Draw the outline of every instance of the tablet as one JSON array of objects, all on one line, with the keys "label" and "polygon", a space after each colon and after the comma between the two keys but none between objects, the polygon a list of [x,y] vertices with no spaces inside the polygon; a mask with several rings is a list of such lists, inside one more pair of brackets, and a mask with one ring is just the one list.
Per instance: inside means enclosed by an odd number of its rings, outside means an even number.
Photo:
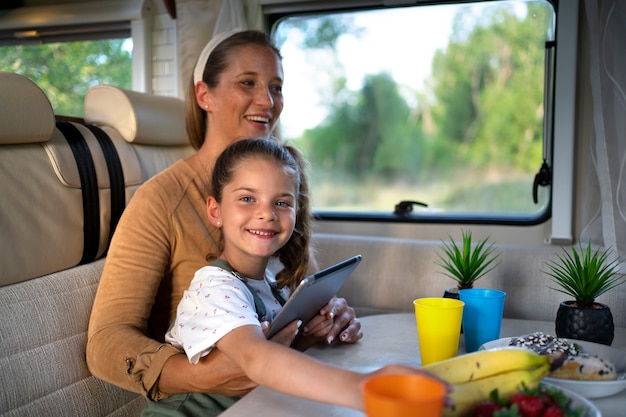
[{"label": "tablet", "polygon": [[268,331],[266,335],[268,339],[274,336],[277,332],[296,319],[300,319],[304,323],[310,321],[319,311],[337,292],[361,261],[362,256],[359,254],[309,276],[302,281],[286,302],[280,311],[271,323]]}]

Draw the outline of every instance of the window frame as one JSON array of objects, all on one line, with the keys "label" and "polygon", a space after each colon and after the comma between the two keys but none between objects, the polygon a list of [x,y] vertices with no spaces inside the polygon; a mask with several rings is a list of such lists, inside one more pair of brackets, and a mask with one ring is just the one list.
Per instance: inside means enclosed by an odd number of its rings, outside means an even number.
[{"label": "window frame", "polygon": [[[149,1],[141,0],[112,0],[108,2],[89,2],[66,4],[58,4],[50,6],[33,6],[17,8],[0,18],[0,47],[29,43],[28,32],[33,38],[43,42],[60,42],[129,37],[133,39],[132,66],[132,89],[141,92],[152,92],[152,76],[151,19],[147,17],[149,13]],[[81,24],[75,24],[76,15],[81,17]]]}]

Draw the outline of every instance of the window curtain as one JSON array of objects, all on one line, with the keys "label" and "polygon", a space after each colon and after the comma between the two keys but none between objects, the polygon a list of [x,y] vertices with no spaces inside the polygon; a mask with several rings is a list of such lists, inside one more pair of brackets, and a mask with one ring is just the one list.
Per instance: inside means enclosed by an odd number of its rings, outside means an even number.
[{"label": "window curtain", "polygon": [[586,153],[592,157],[578,160],[588,160],[588,166],[577,166],[578,181],[582,181],[578,201],[582,202],[580,243],[584,245],[588,242],[598,246],[611,249],[616,256],[626,259],[626,60],[626,3],[622,0],[586,0],[584,4],[589,36],[589,81],[592,103],[592,114],[584,118],[590,118],[589,138],[578,151]]},{"label": "window curtain", "polygon": [[179,89],[182,93],[181,96],[185,96],[190,82],[190,78],[198,56],[206,44],[214,34],[236,28],[260,28],[258,21],[259,12],[255,2],[240,0],[176,0],[176,9],[178,48],[177,54],[179,71]]}]

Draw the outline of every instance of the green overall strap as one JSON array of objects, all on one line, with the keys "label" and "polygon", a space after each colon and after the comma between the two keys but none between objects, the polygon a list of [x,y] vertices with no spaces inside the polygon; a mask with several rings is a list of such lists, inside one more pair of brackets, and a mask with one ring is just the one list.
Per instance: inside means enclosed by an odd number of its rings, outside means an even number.
[{"label": "green overall strap", "polygon": [[[227,261],[218,258],[210,265],[221,268],[230,272],[241,281],[245,284],[248,289],[252,294],[255,305],[255,310],[261,321],[264,319],[267,313],[266,307],[261,299],[254,289],[247,282],[248,278],[233,270],[233,269]],[[277,301],[284,306],[285,300],[280,291],[274,284],[268,281],[273,294]]]}]

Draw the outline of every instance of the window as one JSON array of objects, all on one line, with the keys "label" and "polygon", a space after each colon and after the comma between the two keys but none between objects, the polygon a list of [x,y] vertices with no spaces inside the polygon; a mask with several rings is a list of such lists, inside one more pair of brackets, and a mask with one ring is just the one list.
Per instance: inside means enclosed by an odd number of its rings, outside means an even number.
[{"label": "window", "polygon": [[52,105],[55,114],[65,116],[84,117],[84,96],[89,88],[97,84],[111,84],[130,90],[132,81],[132,38],[127,38],[96,40],[75,40],[77,41],[0,46],[0,70],[22,74],[37,84],[46,94]]},{"label": "window", "polygon": [[533,184],[543,162],[550,164],[551,135],[550,122],[552,87],[546,81],[546,59],[555,40],[555,9],[547,0],[528,1],[507,0],[469,3],[432,5],[283,15],[275,19],[273,34],[283,54],[285,108],[281,117],[281,135],[299,145],[310,161],[314,211],[323,218],[352,217],[414,221],[446,219],[515,223],[539,222],[549,215],[551,188],[547,186],[537,186],[537,203],[533,198]]}]

